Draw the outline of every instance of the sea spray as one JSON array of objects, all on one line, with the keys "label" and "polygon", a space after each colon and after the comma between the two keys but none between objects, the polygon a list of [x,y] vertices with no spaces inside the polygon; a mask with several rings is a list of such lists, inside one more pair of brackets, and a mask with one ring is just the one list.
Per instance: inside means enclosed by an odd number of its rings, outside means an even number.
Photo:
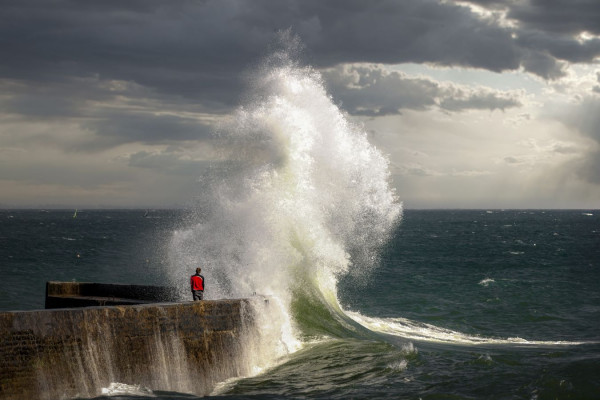
[{"label": "sea spray", "polygon": [[[320,74],[312,68],[300,66],[288,50],[274,52],[254,73],[248,99],[218,131],[214,137],[224,161],[210,169],[200,180],[202,184],[195,221],[187,228],[174,231],[170,249],[171,267],[169,271],[173,283],[180,283],[198,266],[202,267],[206,280],[205,298],[209,299],[247,297],[257,293],[269,297],[269,307],[257,314],[264,316],[262,338],[252,359],[259,369],[270,365],[274,360],[298,349],[308,330],[304,323],[309,308],[298,307],[298,302],[312,302],[339,320],[343,313],[337,299],[337,278],[349,271],[366,273],[377,264],[378,252],[401,215],[401,206],[389,184],[388,161],[368,140],[364,129],[350,122],[326,92]],[[182,296],[190,296],[182,288]]]}]

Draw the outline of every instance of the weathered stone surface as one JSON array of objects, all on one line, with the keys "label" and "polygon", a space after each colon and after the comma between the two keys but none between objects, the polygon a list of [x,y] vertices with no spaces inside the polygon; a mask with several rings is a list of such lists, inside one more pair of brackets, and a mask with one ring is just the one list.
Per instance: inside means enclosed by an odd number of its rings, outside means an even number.
[{"label": "weathered stone surface", "polygon": [[205,395],[209,393],[217,382],[246,373],[242,360],[244,337],[255,327],[249,299],[178,303],[80,308],[0,313],[0,399],[55,399],[79,396],[92,397],[100,394],[100,389],[114,382],[142,385],[157,390],[167,390]]}]

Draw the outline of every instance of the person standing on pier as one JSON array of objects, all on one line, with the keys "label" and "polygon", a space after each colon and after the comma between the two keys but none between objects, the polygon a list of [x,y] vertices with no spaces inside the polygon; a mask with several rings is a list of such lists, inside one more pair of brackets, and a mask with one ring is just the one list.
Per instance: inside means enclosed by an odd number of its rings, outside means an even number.
[{"label": "person standing on pier", "polygon": [[204,278],[201,274],[201,268],[196,268],[196,273],[190,277],[191,289],[194,301],[203,300],[204,282]]}]

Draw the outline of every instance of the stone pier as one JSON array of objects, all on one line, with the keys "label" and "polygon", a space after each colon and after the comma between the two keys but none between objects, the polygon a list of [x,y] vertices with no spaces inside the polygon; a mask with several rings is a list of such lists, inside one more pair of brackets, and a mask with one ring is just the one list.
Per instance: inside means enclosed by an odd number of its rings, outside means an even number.
[{"label": "stone pier", "polygon": [[[256,331],[253,302],[260,299],[239,299],[192,302],[121,305],[0,313],[0,399],[53,399],[97,396],[112,382],[139,385],[153,389],[203,395],[209,394],[217,382],[249,373],[245,343]],[[86,297],[76,293],[64,294],[58,296]]]}]

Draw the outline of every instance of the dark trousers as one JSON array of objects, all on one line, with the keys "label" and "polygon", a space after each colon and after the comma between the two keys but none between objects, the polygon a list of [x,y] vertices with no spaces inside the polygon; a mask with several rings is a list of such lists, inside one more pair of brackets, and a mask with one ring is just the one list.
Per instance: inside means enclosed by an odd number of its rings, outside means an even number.
[{"label": "dark trousers", "polygon": [[194,301],[201,300],[203,300],[203,291],[195,290],[197,291],[192,290],[193,298]]}]

